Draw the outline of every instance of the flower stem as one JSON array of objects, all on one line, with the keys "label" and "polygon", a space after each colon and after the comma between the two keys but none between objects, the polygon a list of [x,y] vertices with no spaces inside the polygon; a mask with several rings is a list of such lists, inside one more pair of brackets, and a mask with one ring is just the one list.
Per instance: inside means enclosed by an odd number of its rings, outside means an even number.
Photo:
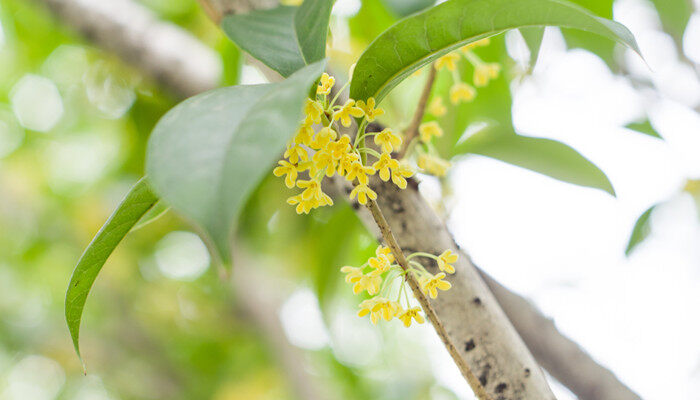
[{"label": "flower stem", "polygon": [[429,74],[424,87],[411,123],[406,131],[403,148],[398,153],[397,159],[401,159],[406,155],[408,148],[408,144],[417,136],[419,127],[425,113],[426,105],[436,78],[436,70],[433,63],[429,67]]}]

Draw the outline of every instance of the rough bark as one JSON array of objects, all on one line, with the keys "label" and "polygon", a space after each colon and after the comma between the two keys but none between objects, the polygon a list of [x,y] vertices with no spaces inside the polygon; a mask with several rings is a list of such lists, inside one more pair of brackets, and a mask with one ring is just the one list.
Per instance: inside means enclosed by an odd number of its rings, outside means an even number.
[{"label": "rough bark", "polygon": [[[130,0],[111,0],[111,12],[105,12],[104,3],[85,0],[39,0],[49,5],[58,16],[98,45],[114,52],[156,78],[169,90],[179,96],[183,97],[216,87],[219,81],[220,71],[209,62],[201,62],[202,58],[211,60],[210,50],[187,33],[155,19],[149,11]],[[522,297],[510,291],[484,273],[480,272],[507,315],[540,364],[581,399],[640,399],[607,369],[599,365],[575,343],[561,334],[550,320]],[[391,207],[383,207],[388,220],[397,221],[401,225],[399,214],[407,216],[406,212],[397,212]],[[212,16],[219,18],[229,0],[217,0]],[[426,218],[435,218],[436,230],[444,230],[444,226],[431,211],[425,216],[416,218],[422,221]],[[155,46],[150,42],[155,40],[163,34],[163,42],[178,44],[170,46]],[[359,213],[363,220],[371,222],[371,216],[363,208],[359,208]],[[433,231],[424,227],[428,237],[437,236]],[[430,210],[422,205],[418,209]],[[380,197],[384,194],[378,187]],[[183,41],[178,40],[183,37],[188,37]],[[449,292],[457,293],[456,288]],[[250,5],[253,0],[245,3]]]}]

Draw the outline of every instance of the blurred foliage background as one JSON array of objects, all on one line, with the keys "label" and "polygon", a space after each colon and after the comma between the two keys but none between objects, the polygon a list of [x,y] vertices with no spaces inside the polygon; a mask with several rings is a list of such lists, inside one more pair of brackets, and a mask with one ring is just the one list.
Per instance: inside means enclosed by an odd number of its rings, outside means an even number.
[{"label": "blurred foliage background", "polygon": [[[284,302],[268,308],[240,299],[248,295],[225,281],[190,226],[170,212],[130,234],[109,260],[88,299],[81,338],[88,369],[86,378],[73,349],[63,317],[63,299],[70,273],[81,252],[127,190],[142,175],[146,140],[156,121],[179,100],[138,71],[96,47],[57,20],[40,1],[0,0],[0,399],[295,399],[294,383],[279,345],[288,341],[301,351],[294,356],[309,366],[310,376],[343,399],[458,399],[458,394],[446,387],[428,360],[432,347],[425,344],[429,329],[417,335],[391,324],[376,328],[354,316],[356,303],[337,272],[339,266],[362,263],[373,251],[375,243],[346,203],[301,217],[283,204],[287,193],[276,179],[266,179],[243,213],[239,240],[254,257],[247,259],[262,281],[260,291]],[[488,151],[462,139],[462,133],[473,123],[493,120],[506,127],[512,126],[510,85],[526,74],[531,66],[517,64],[507,50],[503,34],[477,53],[486,61],[501,63],[506,71],[490,86],[479,90],[477,102],[453,106],[440,121],[446,131],[455,133],[438,143],[444,158]],[[362,7],[334,17],[334,43],[347,41],[346,46],[333,46],[330,55],[337,69],[345,71],[367,44],[400,17],[433,3],[428,1],[367,0],[344,8]],[[141,0],[157,16],[191,32],[221,55],[223,86],[255,78],[255,72],[242,65],[244,57],[205,16],[195,0]],[[592,50],[616,73],[625,73],[624,55],[608,41],[581,32],[564,32],[567,45]],[[404,127],[423,85],[419,76],[404,83],[386,103],[388,124]],[[682,1],[655,0],[661,22],[679,48],[693,6]],[[612,17],[612,0],[578,1],[603,17]],[[453,80],[450,73],[440,73],[434,95],[446,97]],[[280,305],[281,331],[260,323],[260,314],[275,313]],[[633,127],[659,136],[644,115]],[[451,190],[444,180],[442,209],[447,212]],[[461,76],[469,76],[474,72],[463,62]]]}]

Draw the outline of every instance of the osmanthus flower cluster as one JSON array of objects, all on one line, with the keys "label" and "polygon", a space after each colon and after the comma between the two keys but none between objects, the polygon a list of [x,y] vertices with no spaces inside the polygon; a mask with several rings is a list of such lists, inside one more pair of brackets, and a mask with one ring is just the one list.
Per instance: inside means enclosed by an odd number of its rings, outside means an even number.
[{"label": "osmanthus flower cluster", "polygon": [[[486,38],[469,44],[453,52],[447,54],[437,59],[433,65],[437,71],[446,70],[452,73],[453,84],[449,92],[449,101],[454,105],[474,100],[477,94],[477,88],[486,86],[492,80],[497,78],[501,68],[498,63],[488,63],[483,61],[473,50],[478,47],[487,46],[490,41]],[[418,167],[425,173],[440,177],[445,176],[450,166],[449,162],[441,158],[431,143],[431,138],[443,136],[443,132],[436,120],[422,124],[419,128],[420,135],[416,139],[420,143],[411,143],[409,149],[413,151],[411,155],[415,156]],[[434,97],[427,108],[427,112],[437,118],[444,116],[448,111],[442,97]],[[458,70],[458,63],[464,58],[474,67],[474,72],[471,85],[463,81]]]},{"label": "osmanthus flower cluster", "polygon": [[[451,284],[445,280],[446,273],[450,274],[455,272],[453,264],[458,260],[458,256],[448,249],[438,256],[427,253],[417,252],[407,256],[408,270],[403,270],[400,265],[394,263],[395,259],[389,247],[379,246],[376,250],[375,255],[359,267],[343,266],[340,271],[346,274],[345,281],[352,285],[354,294],[361,294],[366,291],[371,297],[361,302],[359,306],[358,316],[362,317],[369,315],[371,321],[375,324],[381,319],[389,321],[396,317],[408,328],[414,320],[421,325],[424,321],[420,307],[411,305],[406,284],[406,275],[411,274],[419,282],[422,292],[434,299],[438,296],[438,291],[445,291],[451,289]],[[434,259],[442,272],[435,274],[431,274],[419,263],[412,259],[416,257],[425,257]]]},{"label": "osmanthus flower cluster", "polygon": [[[286,187],[302,189],[298,193],[288,198],[287,203],[296,206],[296,213],[308,213],[315,208],[333,204],[332,200],[322,189],[323,178],[338,175],[353,183],[354,187],[349,196],[364,205],[377,198],[377,193],[369,187],[369,176],[376,174],[385,182],[390,180],[398,187],[404,190],[407,186],[407,178],[415,174],[407,162],[395,159],[391,154],[399,150],[403,143],[402,136],[387,128],[379,132],[366,132],[366,125],[385,113],[383,109],[376,107],[375,99],[369,98],[366,102],[349,99],[342,105],[336,104],[340,90],[333,99],[329,98],[336,79],[324,73],[316,89],[315,99],[307,99],[304,108],[304,118],[273,173],[279,177],[283,177]],[[452,286],[445,279],[447,273],[454,273],[453,263],[457,261],[457,256],[448,250],[438,256],[427,253],[414,253],[408,256],[406,269],[395,263],[395,258],[389,248],[380,246],[373,257],[360,267],[345,266],[340,270],[346,274],[346,281],[352,284],[354,293],[359,294],[366,291],[371,297],[360,304],[360,316],[368,315],[375,324],[381,317],[387,321],[397,317],[407,328],[413,321],[424,323],[420,307],[412,307],[409,302],[408,290],[405,286],[408,273],[418,282],[423,292],[435,299],[439,290],[447,290]],[[435,275],[428,272],[414,257],[427,257],[435,259],[442,272]],[[339,125],[349,127],[355,119],[361,119],[354,139],[347,135],[339,135]],[[421,135],[425,140],[442,135],[439,125],[422,127]],[[372,137],[378,151],[365,145],[365,140]],[[374,162],[368,161],[368,157],[374,157]]]},{"label": "osmanthus flower cluster", "polygon": [[[365,206],[369,199],[376,200],[377,193],[369,187],[369,176],[378,172],[380,179],[386,181],[390,179],[394,184],[403,189],[407,186],[407,178],[415,174],[409,165],[392,158],[391,152],[399,149],[402,143],[402,137],[389,128],[377,133],[364,132],[367,124],[383,114],[384,110],[377,108],[374,98],[369,98],[366,102],[349,99],[342,105],[336,104],[337,94],[331,101],[329,98],[336,79],[324,73],[317,88],[315,99],[307,99],[304,109],[304,118],[296,134],[287,147],[284,158],[272,172],[279,177],[283,177],[287,187],[303,189],[299,193],[288,198],[287,203],[296,206],[296,213],[308,213],[315,208],[333,204],[332,199],[322,191],[322,181],[325,177],[342,176],[355,185],[349,196]],[[349,128],[354,118],[362,119],[354,139],[347,135],[339,135],[339,124]],[[366,137],[374,136],[374,142],[382,153],[364,145]],[[367,162],[367,156],[375,157],[376,161],[372,163]],[[308,179],[300,179],[301,173],[308,174]]]}]

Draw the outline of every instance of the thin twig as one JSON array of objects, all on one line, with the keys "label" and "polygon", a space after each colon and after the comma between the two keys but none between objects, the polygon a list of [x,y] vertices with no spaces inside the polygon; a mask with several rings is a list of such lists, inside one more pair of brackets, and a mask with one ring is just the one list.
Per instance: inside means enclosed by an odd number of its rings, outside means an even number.
[{"label": "thin twig", "polygon": [[401,149],[398,154],[397,158],[400,159],[404,157],[410,143],[418,134],[419,127],[425,113],[428,99],[430,96],[431,91],[436,78],[436,71],[434,64],[430,64],[428,76],[411,123],[407,129],[404,138],[404,142]]},{"label": "thin twig", "polygon": [[[430,321],[444,345],[466,379],[479,400],[490,400],[491,398],[486,391],[484,387],[469,367],[465,360],[461,357],[457,349],[450,338],[445,328],[432,307],[428,299],[422,291],[418,282],[413,274],[407,273],[405,278],[411,288],[414,295],[422,307],[427,317]],[[379,229],[384,240],[391,250],[398,263],[404,271],[408,271],[408,263],[397,241],[378,204],[374,201],[369,199],[366,205]]]}]

